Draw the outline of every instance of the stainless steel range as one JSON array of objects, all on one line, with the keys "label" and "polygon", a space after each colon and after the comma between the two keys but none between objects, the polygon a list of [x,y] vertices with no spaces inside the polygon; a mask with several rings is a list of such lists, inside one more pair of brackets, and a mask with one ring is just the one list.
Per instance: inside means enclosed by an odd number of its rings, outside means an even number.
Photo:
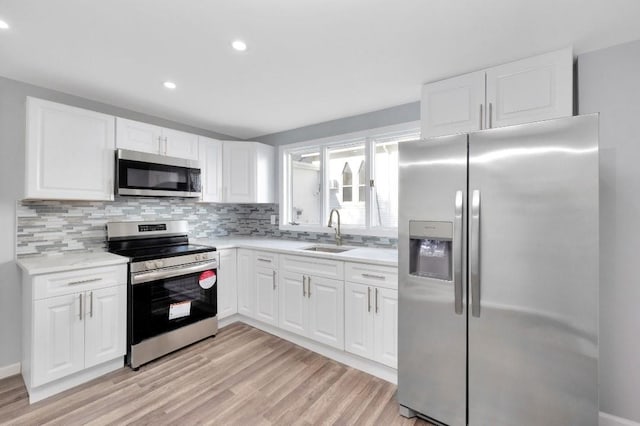
[{"label": "stainless steel range", "polygon": [[217,334],[217,275],[218,259],[215,247],[189,244],[187,232],[189,227],[186,221],[154,221],[150,222],[112,222],[107,225],[108,248],[110,252],[130,258],[128,286],[128,342],[127,363],[134,369],[152,360],[195,342]]}]

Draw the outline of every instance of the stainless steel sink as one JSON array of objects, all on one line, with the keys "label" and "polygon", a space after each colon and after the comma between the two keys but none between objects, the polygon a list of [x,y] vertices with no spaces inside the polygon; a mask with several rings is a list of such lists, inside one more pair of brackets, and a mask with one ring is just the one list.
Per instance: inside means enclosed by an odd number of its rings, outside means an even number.
[{"label": "stainless steel sink", "polygon": [[307,247],[302,250],[309,251],[321,252],[332,253],[341,253],[347,251],[352,250],[352,248],[339,247],[319,246],[310,246],[312,247]]}]

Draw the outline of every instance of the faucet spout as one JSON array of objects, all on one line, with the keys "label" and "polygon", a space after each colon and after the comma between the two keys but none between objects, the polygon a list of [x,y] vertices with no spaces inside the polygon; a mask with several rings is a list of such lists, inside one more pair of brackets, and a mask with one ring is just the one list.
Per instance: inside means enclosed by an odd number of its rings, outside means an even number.
[{"label": "faucet spout", "polygon": [[330,213],[328,223],[328,227],[332,227],[333,212],[334,213],[335,212],[337,216],[337,228],[334,228],[336,245],[339,246],[342,244],[342,237],[340,229],[340,214],[338,210],[334,208],[330,211]]}]

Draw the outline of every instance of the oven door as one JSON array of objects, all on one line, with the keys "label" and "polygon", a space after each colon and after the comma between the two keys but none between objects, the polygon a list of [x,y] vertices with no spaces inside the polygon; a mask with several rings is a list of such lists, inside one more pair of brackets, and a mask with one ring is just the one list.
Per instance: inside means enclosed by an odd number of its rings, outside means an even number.
[{"label": "oven door", "polygon": [[131,284],[131,344],[135,345],[146,339],[217,315],[217,269],[206,269],[199,271],[135,284],[133,273]]},{"label": "oven door", "polygon": [[201,173],[198,162],[190,160],[126,150],[117,150],[116,192],[118,195],[151,196],[199,197],[201,193]]}]

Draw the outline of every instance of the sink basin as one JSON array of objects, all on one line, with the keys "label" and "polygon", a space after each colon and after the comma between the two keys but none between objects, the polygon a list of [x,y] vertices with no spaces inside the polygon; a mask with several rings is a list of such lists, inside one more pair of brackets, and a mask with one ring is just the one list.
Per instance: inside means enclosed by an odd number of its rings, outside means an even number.
[{"label": "sink basin", "polygon": [[338,247],[322,246],[312,246],[310,247],[305,248],[302,250],[309,251],[321,252],[332,253],[340,253],[351,250],[351,248]]}]

